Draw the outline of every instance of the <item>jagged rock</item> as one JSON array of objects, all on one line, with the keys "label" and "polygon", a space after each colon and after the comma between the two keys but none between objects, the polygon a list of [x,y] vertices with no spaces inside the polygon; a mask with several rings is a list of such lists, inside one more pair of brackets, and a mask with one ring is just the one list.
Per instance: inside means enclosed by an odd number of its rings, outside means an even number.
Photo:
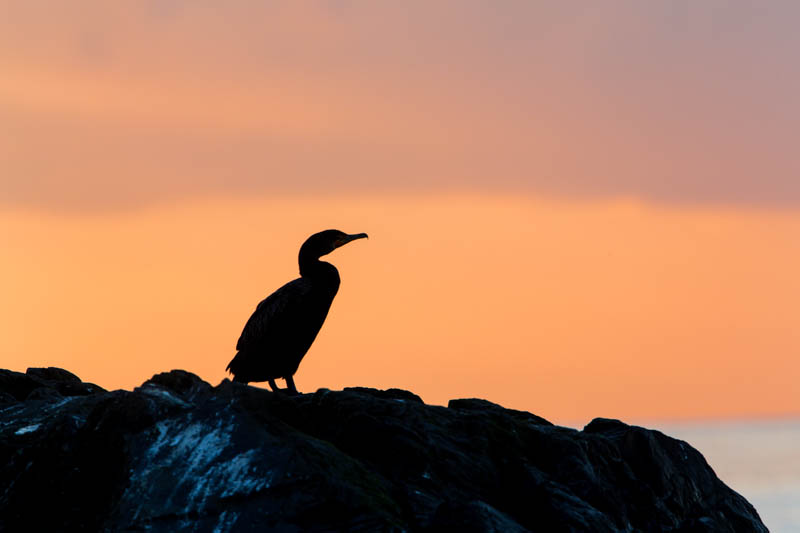
[{"label": "jagged rock", "polygon": [[0,369],[0,392],[7,398],[14,398],[10,401],[22,401],[35,389],[43,385],[41,382],[25,374],[4,369]]},{"label": "jagged rock", "polygon": [[658,432],[598,418],[581,431],[555,426],[537,416],[476,399],[452,400],[448,407],[425,405],[419,397],[407,391],[355,388],[289,397],[225,380],[215,388],[184,370],[158,374],[133,391],[105,391],[59,369],[29,369],[27,375],[0,369],[0,530],[175,531],[652,531],[765,532],[765,528],[751,505],[717,478],[700,453],[687,444]]},{"label": "jagged rock", "polygon": [[47,397],[53,399],[64,396],[75,396],[86,395],[106,391],[102,387],[89,383],[82,382],[79,377],[63,369],[52,367],[46,368],[28,368],[25,374],[4,369],[0,369],[0,403],[7,403],[26,400],[30,394],[34,393],[33,399],[39,399]]},{"label": "jagged rock", "polygon": [[78,384],[82,383],[81,379],[74,374],[64,369],[53,367],[45,367],[43,368],[28,368],[25,375],[42,380],[51,382],[68,383]]}]

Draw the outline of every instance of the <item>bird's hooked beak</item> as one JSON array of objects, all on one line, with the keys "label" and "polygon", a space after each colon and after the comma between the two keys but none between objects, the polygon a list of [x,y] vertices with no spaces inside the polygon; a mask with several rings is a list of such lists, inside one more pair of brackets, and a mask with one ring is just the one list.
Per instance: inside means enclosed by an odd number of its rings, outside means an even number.
[{"label": "bird's hooked beak", "polygon": [[368,238],[368,235],[365,233],[360,233],[356,234],[349,234],[342,237],[334,242],[334,247],[337,248],[346,244],[354,240],[364,238]]}]

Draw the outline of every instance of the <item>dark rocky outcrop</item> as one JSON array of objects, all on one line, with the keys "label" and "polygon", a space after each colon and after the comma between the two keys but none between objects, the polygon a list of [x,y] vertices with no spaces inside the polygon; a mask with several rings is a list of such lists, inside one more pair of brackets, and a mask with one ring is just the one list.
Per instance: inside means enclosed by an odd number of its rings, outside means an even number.
[{"label": "dark rocky outcrop", "polygon": [[106,391],[60,369],[29,369],[26,374],[0,370],[0,531],[484,531],[611,531],[740,532],[767,531],[752,506],[718,479],[701,454],[685,443],[657,432],[607,419],[595,419],[582,431],[556,426],[539,417],[477,399],[453,400],[447,408],[427,405],[409,391],[357,388],[288,397],[225,380],[215,388],[186,371],[158,374],[133,391]]}]

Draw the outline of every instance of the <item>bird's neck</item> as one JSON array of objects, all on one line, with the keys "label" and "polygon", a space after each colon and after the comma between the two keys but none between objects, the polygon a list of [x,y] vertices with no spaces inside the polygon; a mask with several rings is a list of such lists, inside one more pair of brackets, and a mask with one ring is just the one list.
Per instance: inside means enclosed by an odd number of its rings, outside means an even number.
[{"label": "bird's neck", "polygon": [[299,264],[301,277],[315,280],[323,281],[330,285],[338,287],[340,280],[338,270],[332,264],[322,261],[315,257],[314,259],[305,261],[301,260]]}]

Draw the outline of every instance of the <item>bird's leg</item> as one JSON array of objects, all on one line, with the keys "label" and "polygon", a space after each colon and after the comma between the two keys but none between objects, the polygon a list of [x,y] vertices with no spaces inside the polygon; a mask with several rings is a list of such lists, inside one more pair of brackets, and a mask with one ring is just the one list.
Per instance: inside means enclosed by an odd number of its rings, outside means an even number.
[{"label": "bird's leg", "polygon": [[287,386],[287,389],[289,393],[294,395],[298,394],[294,381],[292,376],[286,376],[285,378]]},{"label": "bird's leg", "polygon": [[275,382],[275,380],[274,379],[270,379],[269,378],[268,383],[271,388],[273,392],[277,392],[280,390]]}]

